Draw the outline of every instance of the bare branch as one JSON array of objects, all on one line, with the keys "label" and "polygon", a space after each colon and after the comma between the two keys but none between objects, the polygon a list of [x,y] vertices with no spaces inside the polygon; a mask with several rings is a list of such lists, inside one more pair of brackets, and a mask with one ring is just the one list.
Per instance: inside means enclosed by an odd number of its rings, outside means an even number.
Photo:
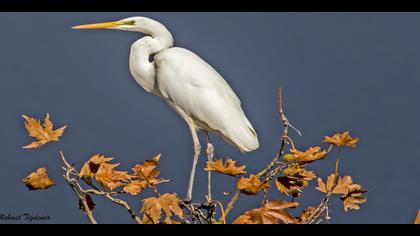
[{"label": "bare branch", "polygon": [[86,198],[87,198],[87,194],[80,187],[77,183],[77,180],[71,177],[75,170],[73,166],[69,165],[69,164],[66,160],[62,151],[60,151],[60,155],[62,160],[66,166],[66,171],[64,175],[63,176],[69,185],[76,194],[81,202],[83,206],[83,209],[87,216],[90,223],[93,224],[97,224],[97,222],[95,218],[94,217],[93,213],[89,207]]}]

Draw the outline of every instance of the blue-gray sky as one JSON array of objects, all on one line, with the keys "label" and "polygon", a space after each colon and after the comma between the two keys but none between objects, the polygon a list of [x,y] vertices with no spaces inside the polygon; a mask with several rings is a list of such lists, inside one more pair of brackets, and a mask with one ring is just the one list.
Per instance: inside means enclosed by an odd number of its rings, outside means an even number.
[{"label": "blue-gray sky", "polygon": [[[420,115],[418,90],[420,86],[420,14],[416,13],[139,13],[0,13],[1,30],[0,45],[0,103],[1,107],[0,158],[0,213],[50,215],[50,223],[86,223],[85,215],[77,208],[76,197],[61,177],[58,149],[63,149],[68,159],[79,166],[95,152],[115,157],[124,169],[162,152],[161,175],[174,181],[158,188],[163,192],[176,192],[184,196],[192,159],[192,141],[186,124],[163,102],[146,92],[131,78],[128,68],[129,47],[140,35],[136,33],[106,30],[84,31],[70,30],[73,25],[114,20],[131,16],[146,16],[161,21],[173,33],[176,45],[194,51],[218,70],[231,85],[241,99],[246,113],[259,135],[261,146],[256,152],[243,155],[217,137],[213,137],[218,158],[228,156],[247,166],[249,172],[261,170],[269,161],[277,150],[281,128],[277,113],[278,102],[276,88],[280,86],[284,88],[285,110],[292,123],[302,131],[303,137],[292,134],[298,147],[302,149],[319,144],[324,135],[347,130],[361,139],[355,150],[345,149],[341,155],[341,173],[353,175],[354,181],[368,188],[368,202],[358,211],[344,213],[340,200],[332,201],[332,223],[412,223],[420,204],[419,176],[420,158],[416,147],[420,141],[418,134]],[[25,135],[21,114],[40,117],[49,112],[57,125],[69,125],[60,143],[52,143],[39,150],[24,150],[20,147],[32,141]],[[46,164],[51,176],[58,184],[49,190],[29,192],[20,180],[28,173]],[[131,219],[121,208],[99,198],[95,198],[98,206],[95,212],[100,223],[131,223]],[[228,198],[221,193],[234,190],[235,178],[216,175],[214,195],[225,202]],[[199,164],[194,197],[201,199],[206,191],[206,174],[203,170],[206,158],[203,154]],[[262,198],[242,196],[231,217],[259,204]],[[309,167],[325,178],[334,168],[334,158],[330,157]],[[318,203],[323,194],[313,190],[304,190],[302,206]],[[140,206],[139,198],[127,198],[137,212]],[[286,198],[276,192],[272,197]]]}]

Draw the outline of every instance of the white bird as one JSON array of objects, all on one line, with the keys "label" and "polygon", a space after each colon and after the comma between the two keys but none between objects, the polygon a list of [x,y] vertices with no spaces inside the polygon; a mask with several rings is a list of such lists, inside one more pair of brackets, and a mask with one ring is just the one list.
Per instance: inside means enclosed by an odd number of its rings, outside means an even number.
[{"label": "white bird", "polygon": [[[240,100],[229,85],[215,69],[194,53],[184,48],[174,47],[174,38],[164,25],[152,19],[145,17],[131,17],[118,21],[74,26],[73,29],[111,29],[140,32],[147,35],[134,43],[131,47],[129,62],[130,71],[133,77],[146,91],[164,99],[175,112],[185,120],[189,127],[194,144],[194,159],[190,176],[186,201],[191,201],[196,166],[200,153],[201,148],[196,130],[202,129],[206,135],[208,156],[211,161],[213,147],[208,136],[208,131],[218,134],[227,142],[243,152],[249,152],[257,149],[259,144],[256,132],[243,111]],[[207,197],[211,199],[210,183],[209,186],[209,193]],[[209,182],[211,177],[209,173]]]}]

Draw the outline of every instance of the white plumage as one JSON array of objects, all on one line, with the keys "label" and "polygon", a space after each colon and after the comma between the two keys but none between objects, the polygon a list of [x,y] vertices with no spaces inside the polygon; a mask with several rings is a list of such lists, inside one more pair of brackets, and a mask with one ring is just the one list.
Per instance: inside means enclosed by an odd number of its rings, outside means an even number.
[{"label": "white plumage", "polygon": [[258,148],[258,139],[255,131],[245,115],[241,107],[241,103],[239,99],[226,82],[214,69],[199,57],[186,49],[174,47],[156,54],[155,61],[157,88],[165,99],[184,119],[188,120],[186,116],[191,117],[199,128],[218,133],[228,141],[242,151],[247,152],[254,150]]},{"label": "white plumage", "polygon": [[186,121],[190,128],[195,146],[195,155],[187,199],[191,200],[191,194],[196,165],[200,150],[200,145],[195,130],[200,129],[218,134],[226,141],[231,144],[242,152],[249,152],[258,148],[259,144],[256,132],[247,118],[241,106],[240,100],[229,85],[216,70],[194,53],[186,49],[173,46],[173,38],[171,34],[163,25],[156,21],[145,17],[131,17],[120,21],[78,26],[73,28],[80,29],[105,28],[140,32],[148,35],[135,42],[131,48],[129,64],[132,76],[145,90],[162,98]]}]

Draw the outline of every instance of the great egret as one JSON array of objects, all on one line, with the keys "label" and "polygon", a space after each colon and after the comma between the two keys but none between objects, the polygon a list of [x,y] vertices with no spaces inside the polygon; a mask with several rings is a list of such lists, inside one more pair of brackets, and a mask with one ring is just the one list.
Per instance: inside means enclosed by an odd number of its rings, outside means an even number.
[{"label": "great egret", "polygon": [[[111,29],[140,32],[147,35],[134,43],[131,47],[129,66],[132,76],[146,91],[162,98],[185,120],[189,127],[194,144],[194,158],[191,170],[186,200],[191,202],[195,171],[201,148],[197,133],[198,128],[203,130],[206,136],[208,157],[211,161],[213,147],[208,136],[208,131],[218,134],[227,142],[243,152],[249,152],[257,149],[259,144],[256,132],[244,113],[242,109],[240,100],[228,84],[216,70],[194,53],[184,48],[174,47],[174,38],[164,25],[152,19],[145,17],[131,17],[118,21],[74,26],[73,29]],[[208,198],[211,198],[210,186]],[[212,179],[209,174],[209,181]]]}]

